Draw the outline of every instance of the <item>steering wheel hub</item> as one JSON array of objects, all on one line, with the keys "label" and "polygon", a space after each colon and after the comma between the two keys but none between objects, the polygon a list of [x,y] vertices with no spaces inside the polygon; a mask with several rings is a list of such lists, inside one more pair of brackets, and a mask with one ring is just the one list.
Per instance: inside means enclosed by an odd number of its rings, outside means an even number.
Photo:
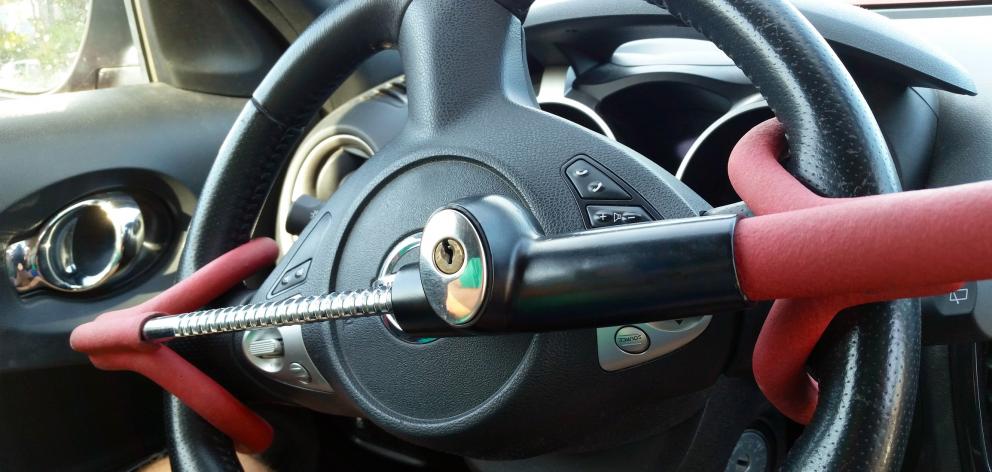
[{"label": "steering wheel hub", "polygon": [[[317,366],[332,378],[336,391],[346,392],[374,421],[417,442],[448,451],[485,457],[522,457],[571,446],[584,450],[619,438],[605,425],[629,414],[626,407],[659,403],[659,399],[700,387],[695,384],[653,386],[640,390],[614,389],[615,381],[647,384],[651,369],[608,374],[599,369],[594,330],[538,334],[440,338],[428,343],[414,342],[377,318],[367,318],[332,324],[303,326],[304,338]],[[497,172],[494,167],[506,165],[482,152],[463,152],[476,157],[446,157],[424,150],[394,170],[374,168],[386,162],[373,157],[332,201],[330,211],[338,223],[318,227],[307,239],[316,239],[313,267],[332,267],[334,271],[314,273],[306,288],[316,292],[366,285],[381,275],[367,261],[383,256],[383,267],[397,269],[404,249],[408,254],[416,236],[430,218],[449,218],[453,230],[473,227],[458,210],[434,211],[460,199],[496,194],[520,203],[537,202],[531,210],[540,226],[560,233],[583,229],[583,216],[568,189],[568,181],[554,173],[551,179],[522,165],[523,172]],[[442,283],[454,282],[451,292],[475,290],[484,273],[466,277],[467,269],[486,270],[473,261],[482,249],[480,236],[456,232],[423,235],[420,248],[421,267],[434,268],[434,246],[453,236],[465,247],[465,267],[451,275],[438,271],[427,275]],[[575,425],[564,434],[556,419],[574,415],[588,397],[597,397],[610,416],[600,416],[588,427]],[[699,409],[703,395],[693,395],[666,405],[677,413],[670,420],[679,422]],[[545,431],[546,442],[537,443],[519,434],[519,418],[527,418],[532,428]],[[638,426],[647,435],[668,423],[646,422]],[[472,298],[434,308],[442,310],[470,305]],[[563,153],[557,162],[544,163],[555,170],[572,156]],[[362,179],[361,173],[374,173],[374,178]],[[655,391],[649,403],[643,392]],[[693,210],[686,205],[679,213],[688,214]],[[445,185],[435,184],[442,174]],[[471,310],[451,313],[469,315]],[[355,208],[351,213],[336,209]]]},{"label": "steering wheel hub", "polygon": [[[715,379],[728,348],[732,321],[716,322],[699,338],[700,346],[678,352],[637,369],[608,373],[599,368],[596,332],[592,329],[542,334],[441,338],[428,343],[413,343],[376,318],[302,327],[310,356],[336,389],[351,398],[373,421],[413,441],[439,449],[480,457],[523,457],[566,448],[586,450],[627,441],[631,430],[647,437],[696,414],[706,398],[701,390]],[[328,203],[327,217],[302,236],[294,260],[312,258],[311,273],[301,295],[366,286],[382,273],[381,265],[396,267],[397,248],[408,248],[430,218],[451,217],[453,224],[465,218],[458,210],[437,210],[462,199],[489,196],[502,196],[525,209],[545,235],[584,230],[586,215],[561,169],[577,155],[590,156],[622,177],[652,175],[650,187],[634,189],[667,218],[696,216],[703,205],[681,183],[629,150],[556,117],[497,97],[490,103],[499,113],[466,117],[425,142],[421,130],[413,126],[355,171]],[[480,236],[455,231],[423,235],[420,266],[436,269],[433,251],[442,240],[453,237],[463,246],[465,261],[455,273],[432,272],[424,276],[444,283],[456,283],[449,293],[477,293],[469,298],[457,298],[459,310],[475,303],[487,269],[474,261],[482,249]],[[592,400],[601,411],[563,429],[559,419],[574,417]],[[520,141],[505,136],[522,136],[534,129],[544,130],[548,140]],[[519,434],[520,419],[525,417],[541,441]],[[653,379],[692,372],[685,381],[656,383]],[[453,318],[472,314],[473,309],[451,312]],[[509,15],[496,4],[490,14]],[[704,351],[720,354],[702,360]],[[434,311],[456,306],[445,303]],[[481,271],[468,278],[466,270]]]}]

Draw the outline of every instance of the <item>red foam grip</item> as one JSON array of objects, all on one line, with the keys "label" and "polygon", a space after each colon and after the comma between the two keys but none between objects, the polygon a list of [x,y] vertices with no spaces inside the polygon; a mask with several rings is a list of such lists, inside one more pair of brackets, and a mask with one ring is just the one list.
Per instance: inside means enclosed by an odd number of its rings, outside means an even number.
[{"label": "red foam grip", "polygon": [[91,322],[79,326],[71,333],[70,342],[73,349],[87,354],[94,366],[104,370],[129,370],[145,376],[177,397],[212,425],[232,438],[240,449],[255,452],[265,451],[272,442],[273,431],[270,425],[215,381],[166,346],[143,341],[140,328],[148,318],[165,314],[177,314],[196,310],[216,298],[259,270],[273,263],[278,255],[278,249],[274,241],[264,238],[251,241],[219,257],[189,277],[151,299],[137,306],[100,315]]},{"label": "red foam grip", "polygon": [[757,216],[739,221],[735,234],[735,260],[742,291],[752,300],[777,300],[764,324],[752,356],[755,379],[769,401],[792,420],[809,423],[817,402],[817,383],[806,373],[805,362],[830,321],[841,309],[870,302],[945,293],[960,287],[960,281],[992,278],[992,198],[992,182],[856,198],[825,198],[815,195],[784,169],[779,161],[785,146],[782,126],[775,119],[757,126],[738,143],[731,156],[728,169],[733,187]]}]

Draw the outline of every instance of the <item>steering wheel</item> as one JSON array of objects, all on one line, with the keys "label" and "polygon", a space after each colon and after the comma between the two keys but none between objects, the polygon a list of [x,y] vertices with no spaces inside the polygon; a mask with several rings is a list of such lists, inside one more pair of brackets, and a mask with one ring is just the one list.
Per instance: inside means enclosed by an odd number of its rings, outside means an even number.
[{"label": "steering wheel", "polygon": [[[697,216],[709,206],[689,188],[634,151],[538,109],[528,73],[521,24],[531,0],[356,0],[339,3],[320,16],[292,45],[264,79],[232,128],[210,173],[191,224],[180,270],[184,277],[248,239],[282,166],[326,99],[360,62],[381,49],[398,48],[404,61],[409,101],[409,121],[399,136],[355,172],[332,197],[285,258],[305,253],[311,260],[302,295],[318,295],[333,289],[367,286],[392,244],[420,230],[433,210],[468,196],[501,195],[524,206],[548,235],[581,230],[587,217],[562,169],[578,155],[597,163],[665,219]],[[376,317],[303,326],[304,340],[317,366],[366,417],[393,434],[431,448],[477,458],[514,459],[560,450],[584,451],[654,435],[686,420],[707,400],[705,391],[656,376],[651,364],[608,374],[597,365],[594,337],[589,330],[444,339],[420,345],[402,340]],[[656,3],[715,43],[747,73],[783,124],[791,151],[786,167],[817,194],[836,197],[900,191],[899,180],[876,122],[845,68],[812,26],[785,0],[670,0]],[[820,383],[820,399],[814,418],[787,457],[787,469],[891,470],[899,466],[907,439],[917,379],[920,329],[918,302],[903,300],[849,309],[813,366]],[[173,398],[167,410],[172,461],[176,470],[227,470],[238,467],[230,442]],[[255,297],[262,301],[283,273],[280,265]],[[700,360],[719,372],[723,359]],[[219,336],[215,342],[237,342],[233,336]]]}]

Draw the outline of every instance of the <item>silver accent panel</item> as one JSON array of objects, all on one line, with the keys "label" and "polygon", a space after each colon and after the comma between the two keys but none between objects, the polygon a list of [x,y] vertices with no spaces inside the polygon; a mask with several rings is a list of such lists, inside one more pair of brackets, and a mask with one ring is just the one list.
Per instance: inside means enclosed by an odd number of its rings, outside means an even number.
[{"label": "silver accent panel", "polygon": [[597,345],[599,364],[604,371],[615,371],[635,366],[660,357],[684,346],[702,334],[710,323],[712,316],[703,316],[676,320],[670,320],[632,325],[638,328],[647,335],[649,340],[648,347],[643,352],[637,353],[626,352],[618,346],[616,334],[624,327],[597,328]]},{"label": "silver accent panel", "polygon": [[696,157],[698,149],[717,131],[728,123],[740,117],[745,114],[756,110],[768,108],[768,104],[760,94],[756,94],[743,100],[734,106],[723,115],[711,124],[697,137],[681,162],[674,177],[681,180]]},{"label": "silver accent panel", "polygon": [[[461,212],[453,209],[443,209],[433,214],[425,226],[420,247],[420,258],[419,265],[422,285],[428,301],[436,313],[448,323],[454,326],[466,326],[473,322],[483,304],[488,283],[488,263],[481,237],[472,222]],[[442,273],[435,265],[434,258],[435,246],[447,239],[453,239],[461,245],[464,251],[464,263],[459,270],[451,274]]]},{"label": "silver accent panel", "polygon": [[8,244],[4,254],[5,265],[16,290],[22,293],[44,288],[67,292],[84,292],[105,286],[145,267],[161,253],[163,245],[157,226],[149,226],[141,207],[132,196],[122,192],[111,192],[94,196],[70,205],[48,220],[33,237]]},{"label": "silver accent panel", "polygon": [[590,107],[583,103],[567,96],[571,89],[571,84],[574,79],[569,68],[562,66],[549,67],[544,71],[536,97],[541,108],[550,113],[565,119],[570,119],[559,111],[563,108],[583,116],[596,126],[592,130],[598,132],[611,139],[615,139],[615,135],[605,120]]},{"label": "silver accent panel", "polygon": [[213,309],[153,318],[147,321],[141,329],[145,340],[161,342],[176,338],[240,331],[248,329],[274,327],[366,316],[379,316],[391,312],[391,290],[387,287],[378,286],[372,289],[327,294],[318,296],[292,298],[280,301]]},{"label": "silver accent panel", "polygon": [[731,58],[710,41],[694,39],[678,38],[647,38],[628,42],[618,47],[612,55],[611,62],[617,65],[629,67],[663,65],[724,66],[737,67]]},{"label": "silver accent panel", "polygon": [[[302,335],[302,329],[300,325],[275,328],[266,328],[247,331],[242,339],[242,351],[250,363],[263,372],[271,379],[295,387],[325,393],[335,393],[329,382],[322,375],[307,352]],[[250,351],[253,344],[263,340],[281,340],[283,352],[281,356],[268,358],[253,356]],[[306,371],[306,378],[301,374]]]}]

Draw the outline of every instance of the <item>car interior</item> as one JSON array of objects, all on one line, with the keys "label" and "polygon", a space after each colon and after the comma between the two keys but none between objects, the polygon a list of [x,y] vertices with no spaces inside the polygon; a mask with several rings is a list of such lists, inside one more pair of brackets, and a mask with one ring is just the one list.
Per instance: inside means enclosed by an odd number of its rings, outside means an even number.
[{"label": "car interior", "polygon": [[992,471],[992,15],[992,2],[960,0],[0,0],[0,308],[0,471],[105,471],[356,470],[439,471]]}]

